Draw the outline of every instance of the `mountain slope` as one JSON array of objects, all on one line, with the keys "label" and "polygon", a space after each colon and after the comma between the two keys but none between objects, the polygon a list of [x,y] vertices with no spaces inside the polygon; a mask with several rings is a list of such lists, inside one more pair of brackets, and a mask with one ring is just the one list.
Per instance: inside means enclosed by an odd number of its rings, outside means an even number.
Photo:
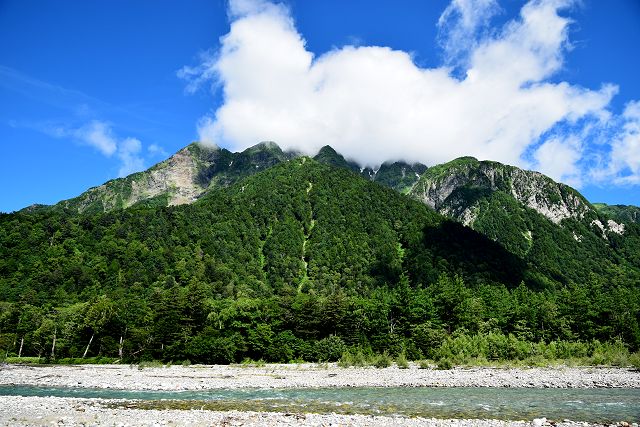
[{"label": "mountain slope", "polygon": [[[535,232],[531,247],[521,256],[468,227],[439,215],[427,206],[348,171],[302,157],[282,162],[225,186],[212,188],[192,203],[172,207],[138,205],[128,209],[79,214],[70,210],[54,209],[0,215],[0,351],[17,354],[24,341],[23,355],[49,354],[52,336],[58,333],[56,355],[79,357],[83,354],[139,359],[188,360],[209,363],[230,363],[247,357],[285,362],[298,357],[307,360],[335,360],[349,347],[394,354],[406,352],[413,357],[453,357],[445,339],[473,333],[528,348],[541,340],[610,340],[618,336],[635,349],[640,345],[640,267],[634,261],[639,251],[627,243],[638,235],[636,226],[603,240],[578,221],[559,226],[527,207],[524,218]],[[259,150],[240,162],[256,169],[254,161],[278,161],[277,156]],[[569,233],[556,234],[569,226],[586,235],[580,243]],[[224,176],[217,169],[211,176]]]},{"label": "mountain slope", "polygon": [[607,274],[604,260],[609,260],[613,265],[631,263],[635,268],[640,267],[640,259],[631,255],[635,248],[640,248],[638,227],[628,224],[621,224],[601,214],[575,190],[563,184],[557,183],[542,174],[494,162],[479,161],[469,156],[427,169],[410,191],[409,195],[433,208],[442,214],[469,226],[501,244],[510,252],[528,261],[535,269],[534,276],[528,279],[545,288],[548,280],[563,282],[587,280],[589,273]]},{"label": "mountain slope", "polygon": [[[142,206],[108,215],[78,218],[63,212],[47,211],[3,217],[4,236],[2,258],[11,261],[9,270],[2,270],[4,279],[22,277],[24,270],[14,268],[28,264],[33,249],[45,254],[58,253],[54,248],[57,239],[84,242],[79,253],[112,259],[111,247],[105,240],[107,229],[97,233],[95,221],[118,225],[109,232],[121,242],[113,247],[131,247],[131,241],[139,240],[145,248],[196,244],[229,271],[234,283],[241,283],[253,293],[266,289],[290,292],[306,286],[320,292],[338,288],[356,291],[397,283],[404,272],[416,283],[434,282],[440,273],[460,274],[471,283],[492,282],[516,285],[523,281],[534,288],[552,288],[558,285],[587,280],[591,274],[606,278],[627,273],[626,281],[638,277],[640,262],[633,254],[639,239],[639,227],[629,227],[622,236],[612,232],[607,240],[579,220],[569,218],[559,227],[532,209],[514,204],[509,195],[496,190],[490,198],[478,199],[483,204],[474,224],[487,238],[439,215],[423,204],[367,180],[347,170],[324,165],[305,157],[279,163],[229,186],[211,189],[192,204],[175,209]],[[149,285],[164,269],[149,270],[149,262],[139,259],[141,265],[130,271]],[[38,228],[31,240],[12,241],[22,222]],[[38,271],[37,287],[59,286],[57,279],[48,279]],[[65,231],[65,227],[50,226],[60,221],[77,224]],[[136,259],[135,253],[119,261],[125,265]],[[111,281],[116,276],[95,277],[100,283]],[[58,265],[62,260],[47,259],[42,265]],[[249,152],[245,162],[253,167],[254,153]],[[260,153],[260,162],[274,157]],[[90,280],[73,286],[90,286]],[[173,265],[179,259],[170,259],[166,265]],[[89,267],[99,261],[84,261]]]},{"label": "mountain slope", "polygon": [[640,207],[628,205],[609,205],[601,203],[595,203],[593,205],[597,211],[619,222],[628,223],[636,223],[640,224]]},{"label": "mountain slope", "polygon": [[372,181],[391,188],[401,193],[405,194],[409,192],[419,180],[420,176],[428,169],[425,165],[418,163],[411,164],[399,162],[384,162],[377,171],[373,171]]},{"label": "mountain slope", "polygon": [[342,155],[338,153],[329,145],[324,145],[319,151],[313,158],[315,160],[321,163],[331,166],[346,169],[359,174],[361,168],[358,164],[352,161],[347,161]]},{"label": "mountain slope", "polygon": [[[436,281],[441,273],[459,274],[471,283],[503,283],[515,287],[525,276],[526,264],[492,241],[443,217],[421,204],[345,170],[323,165],[305,156],[269,168],[228,187],[211,190],[193,204],[169,208],[157,207],[118,210],[107,213],[77,215],[55,210],[4,215],[0,219],[3,238],[0,242],[0,299],[17,300],[26,288],[47,294],[59,291],[82,292],[97,285],[108,288],[124,284],[149,286],[168,275],[188,281],[183,268],[193,269],[220,294],[246,295],[295,294],[302,291],[329,294],[338,291],[361,294],[377,287],[396,286],[405,272],[416,284]],[[23,232],[24,239],[15,239],[15,234]],[[469,254],[468,246],[478,249]]]},{"label": "mountain slope", "polygon": [[477,218],[473,208],[478,201],[496,192],[501,192],[509,195],[520,204],[536,211],[557,224],[568,218],[580,219],[593,216],[594,210],[586,199],[570,187],[557,183],[540,173],[521,169],[496,162],[479,161],[471,157],[464,157],[431,168],[424,174],[411,192],[411,195],[437,210],[455,218],[466,224],[472,224]]},{"label": "mountain slope", "polygon": [[[586,280],[589,274],[615,274],[625,262],[640,267],[640,260],[632,255],[639,246],[637,225],[620,223],[598,211],[576,191],[541,174],[494,162],[480,161],[467,157],[429,168],[418,163],[386,162],[377,170],[362,168],[347,160],[329,146],[324,146],[315,157],[316,161],[377,183],[408,195],[448,217],[471,227],[497,243],[531,267],[525,276],[523,271],[513,276],[537,288],[546,288],[555,284]],[[259,144],[239,153],[196,144],[192,144],[149,170],[93,188],[76,198],[61,202],[53,207],[31,208],[29,212],[51,209],[80,213],[102,212],[129,207],[151,207],[191,203],[220,188],[226,188],[247,177],[299,157],[298,153],[285,153],[273,142]],[[418,266],[411,266],[412,274],[416,274]]]},{"label": "mountain slope", "polygon": [[[233,153],[227,150],[197,143],[193,143],[182,149],[168,159],[157,164],[145,171],[132,174],[124,178],[111,180],[102,185],[90,189],[77,197],[57,203],[52,209],[66,209],[77,213],[92,212],[103,212],[130,207],[139,204],[146,206],[168,206],[192,203],[209,189],[228,186],[242,178],[296,156],[291,153],[285,153],[273,142],[263,142],[238,153]],[[36,209],[46,209],[49,207],[39,207]]]},{"label": "mountain slope", "polygon": [[418,180],[420,176],[428,168],[420,163],[409,164],[404,162],[384,162],[379,168],[375,169],[367,167],[363,167],[352,161],[348,161],[331,147],[327,145],[321,148],[319,152],[313,158],[318,162],[335,167],[346,169],[359,174],[365,178],[395,190],[401,193],[407,193]]}]

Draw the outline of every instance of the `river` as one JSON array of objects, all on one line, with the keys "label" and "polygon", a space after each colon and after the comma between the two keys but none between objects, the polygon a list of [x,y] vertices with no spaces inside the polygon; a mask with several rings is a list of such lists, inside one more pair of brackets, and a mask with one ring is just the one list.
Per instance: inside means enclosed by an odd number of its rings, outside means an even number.
[{"label": "river", "polygon": [[359,387],[264,389],[224,389],[193,391],[143,391],[62,387],[0,386],[0,395],[11,396],[43,396],[110,399],[115,399],[109,404],[114,407],[172,409],[251,410],[260,411],[387,415],[395,415],[443,418],[473,418],[513,420],[530,420],[540,417],[556,420],[570,419],[574,421],[584,421],[605,423],[623,420],[636,422],[640,420],[640,389],[634,388],[604,389],[558,389],[466,387],[397,387],[393,388]]}]

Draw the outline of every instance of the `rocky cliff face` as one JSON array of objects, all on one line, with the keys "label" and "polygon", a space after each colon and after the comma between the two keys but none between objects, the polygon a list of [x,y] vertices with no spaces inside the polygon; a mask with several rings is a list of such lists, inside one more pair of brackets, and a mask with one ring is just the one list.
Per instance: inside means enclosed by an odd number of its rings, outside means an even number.
[{"label": "rocky cliff face", "polygon": [[591,214],[595,214],[595,210],[584,197],[568,186],[555,182],[541,173],[528,171],[494,162],[482,161],[467,157],[431,168],[421,175],[420,179],[410,192],[411,196],[423,202],[436,210],[472,226],[477,216],[479,202],[497,191],[510,195],[520,204],[536,211],[558,225],[565,219],[571,218],[580,220]]},{"label": "rocky cliff face", "polygon": [[238,153],[233,153],[225,149],[194,143],[182,149],[168,159],[155,165],[146,171],[132,174],[126,177],[109,181],[102,185],[92,188],[75,198],[60,202],[52,208],[68,209],[79,212],[103,212],[139,205],[169,206],[192,203],[210,188],[227,186],[246,176],[251,175],[293,157],[295,154],[283,152],[274,142],[264,142]]},{"label": "rocky cliff face", "polygon": [[625,235],[627,230],[625,225],[599,212],[579,193],[571,187],[554,181],[541,173],[525,170],[495,162],[477,160],[470,157],[464,157],[426,170],[409,192],[409,196],[421,201],[442,214],[469,226],[501,244],[511,252],[525,258],[540,245],[553,246],[560,242],[566,246],[578,244],[597,247],[596,241],[607,244],[616,240],[616,236]]},{"label": "rocky cliff face", "polygon": [[73,210],[79,212],[99,212],[130,207],[140,202],[152,200],[158,204],[169,205],[175,205],[193,202],[202,193],[203,187],[197,183],[196,177],[200,168],[210,163],[203,160],[202,154],[213,152],[218,149],[198,147],[193,144],[182,149],[165,161],[161,162],[144,172],[135,173],[126,177],[109,181],[99,186],[91,188],[79,196],[59,203],[54,207]]}]

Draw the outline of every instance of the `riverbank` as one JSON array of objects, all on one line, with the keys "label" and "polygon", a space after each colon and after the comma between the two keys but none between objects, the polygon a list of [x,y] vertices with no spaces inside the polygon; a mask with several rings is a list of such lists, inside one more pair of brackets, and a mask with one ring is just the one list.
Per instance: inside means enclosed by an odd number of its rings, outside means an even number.
[{"label": "riverbank", "polygon": [[[562,367],[519,369],[491,368],[457,368],[450,370],[420,369],[416,364],[402,370],[395,366],[386,368],[341,368],[333,364],[270,364],[262,366],[239,365],[144,367],[133,365],[0,365],[0,386],[27,386],[122,390],[195,391],[205,390],[322,388],[345,387],[454,387],[602,389],[607,388],[640,388],[640,372],[631,369],[596,367]],[[299,412],[312,409],[306,405],[290,408],[265,409],[256,404],[226,407],[189,404],[176,406],[162,401],[150,405],[134,400],[92,398],[0,396],[0,425],[19,426],[72,425],[173,426],[177,425],[272,426],[463,426],[467,427],[546,426],[580,427],[597,424],[556,420],[547,424],[543,420],[513,421],[474,419],[450,419],[392,416],[375,413],[371,415],[352,415],[350,411],[339,413],[336,407],[324,408],[316,414]],[[459,414],[461,418],[472,416]],[[435,415],[429,410],[428,417]]]},{"label": "riverbank", "polygon": [[413,364],[407,369],[400,369],[395,366],[381,369],[373,368],[341,368],[333,364],[269,364],[262,366],[240,365],[205,365],[157,367],[140,369],[138,365],[51,365],[43,366],[21,365],[0,365],[0,385],[29,385],[40,386],[98,388],[132,390],[186,390],[252,388],[311,388],[334,387],[495,387],[538,388],[640,388],[640,371],[622,368],[592,367],[565,367],[504,369],[500,368],[457,368],[449,370],[421,369]]},{"label": "riverbank", "polygon": [[[250,427],[267,426],[312,426],[317,427],[348,426],[388,427],[395,426],[418,427],[432,426],[437,427],[451,426],[458,427],[523,427],[527,426],[584,427],[599,425],[566,420],[551,423],[543,419],[537,419],[532,422],[483,419],[446,419],[356,415],[284,413],[243,411],[171,410],[147,410],[112,408],[113,402],[96,399],[41,397],[16,397],[0,396],[0,426],[72,426],[83,425],[138,426],[242,426]],[[629,427],[637,427],[637,424],[625,424]]]}]

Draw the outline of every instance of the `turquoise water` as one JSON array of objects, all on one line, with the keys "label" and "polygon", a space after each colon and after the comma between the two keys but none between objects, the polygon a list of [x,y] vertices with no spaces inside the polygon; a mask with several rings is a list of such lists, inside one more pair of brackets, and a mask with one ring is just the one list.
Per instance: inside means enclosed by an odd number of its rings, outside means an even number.
[{"label": "turquoise water", "polygon": [[227,409],[272,411],[325,412],[416,416],[446,418],[486,418],[530,420],[542,416],[555,420],[570,419],[576,421],[607,422],[640,420],[640,389],[539,389],[517,388],[348,388],[264,389],[230,389],[195,391],[144,391],[16,386],[0,386],[0,395],[21,396],[45,396],[134,400],[141,408],[184,408]]}]

